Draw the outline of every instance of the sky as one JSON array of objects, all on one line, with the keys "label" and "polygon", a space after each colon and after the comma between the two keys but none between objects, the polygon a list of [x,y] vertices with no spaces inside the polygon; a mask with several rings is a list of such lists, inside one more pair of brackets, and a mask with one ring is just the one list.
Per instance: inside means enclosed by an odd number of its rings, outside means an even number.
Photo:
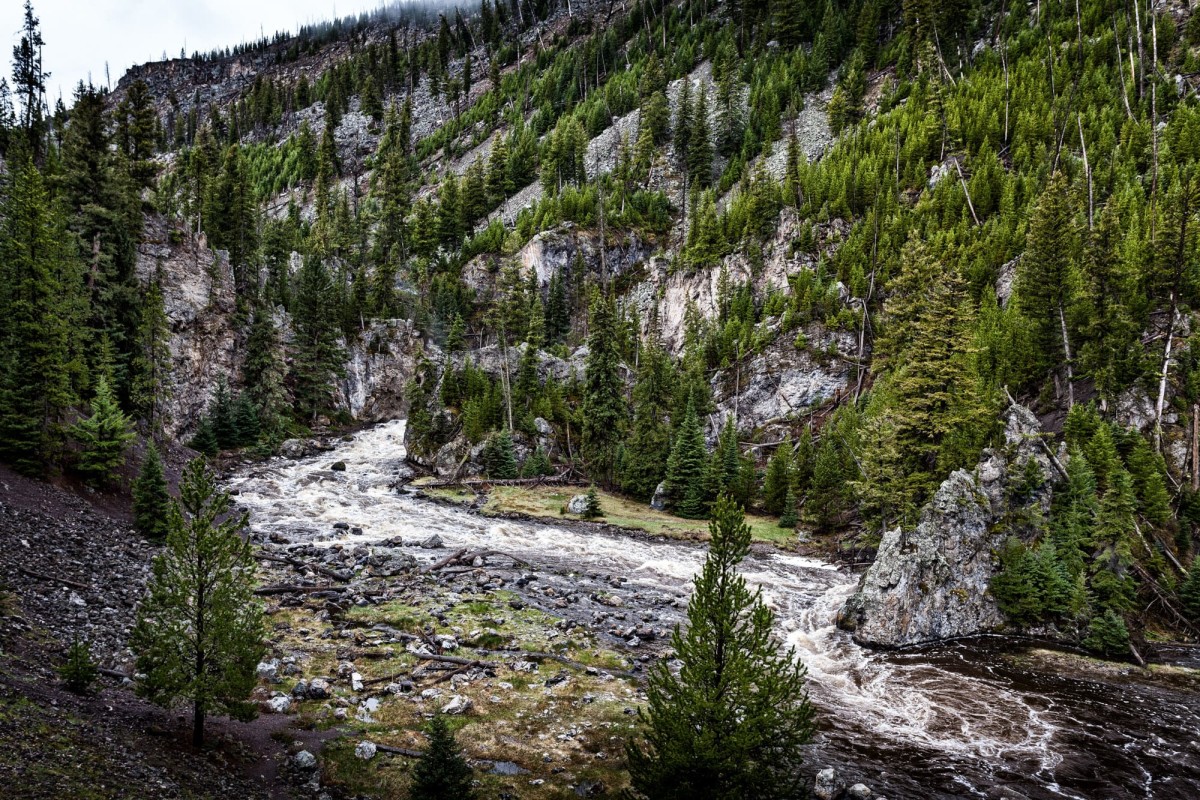
[{"label": "sky", "polygon": [[[292,31],[306,23],[324,21],[379,8],[382,0],[34,0],[34,13],[40,20],[44,42],[44,68],[52,74],[47,85],[47,100],[52,108],[60,94],[69,106],[73,87],[81,80],[104,86],[106,61],[113,87],[129,65],[161,60],[164,52],[174,59],[185,46],[188,54],[234,45],[282,30]],[[23,0],[0,0],[0,58],[3,74],[11,80],[11,49],[17,43],[23,21]]]}]

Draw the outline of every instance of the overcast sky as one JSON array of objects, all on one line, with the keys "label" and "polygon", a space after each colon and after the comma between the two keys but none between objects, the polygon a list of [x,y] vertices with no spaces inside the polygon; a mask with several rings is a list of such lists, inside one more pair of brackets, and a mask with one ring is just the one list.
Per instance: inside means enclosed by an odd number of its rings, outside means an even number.
[{"label": "overcast sky", "polygon": [[[282,30],[293,31],[300,25],[378,8],[381,0],[172,0],[34,0],[34,13],[39,18],[45,43],[44,66],[52,75],[46,90],[51,108],[61,93],[68,105],[73,88],[82,79],[103,86],[107,61],[113,86],[130,65],[161,59],[164,52],[173,59],[185,45],[187,53],[234,45]],[[17,42],[23,19],[23,0],[0,0],[0,55],[4,74],[11,81],[11,49]]]}]

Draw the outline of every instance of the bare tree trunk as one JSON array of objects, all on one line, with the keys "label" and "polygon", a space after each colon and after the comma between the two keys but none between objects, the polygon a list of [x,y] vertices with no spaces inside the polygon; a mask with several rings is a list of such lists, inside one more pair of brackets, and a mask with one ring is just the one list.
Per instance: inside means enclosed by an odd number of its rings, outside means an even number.
[{"label": "bare tree trunk", "polygon": [[1060,325],[1065,357],[1065,362],[1068,402],[1068,409],[1072,408],[1074,404],[1072,357],[1064,311],[1060,304],[1059,311]]},{"label": "bare tree trunk", "polygon": [[968,186],[966,182],[957,157],[955,157],[954,162],[957,173],[967,201],[970,212],[976,226],[981,224],[976,212],[970,195]]},{"label": "bare tree trunk", "polygon": [[1087,180],[1088,196],[1088,222],[1089,232],[1094,227],[1094,200],[1092,174],[1090,168],[1082,124],[1082,118],[1081,114],[1077,117],[1078,121],[1082,154],[1084,167]]},{"label": "bare tree trunk", "polygon": [[1192,442],[1191,465],[1191,483],[1193,492],[1200,492],[1200,404],[1193,404],[1192,409]]},{"label": "bare tree trunk", "polygon": [[1161,452],[1161,439],[1162,435],[1161,422],[1165,401],[1172,351],[1174,333],[1179,314],[1174,293],[1171,295],[1171,316],[1167,331],[1167,336],[1162,367],[1160,374],[1159,387],[1155,411],[1155,420],[1154,439],[1155,449]]},{"label": "bare tree trunk", "polygon": [[1118,39],[1114,36],[1118,59],[1118,76],[1121,87],[1121,95],[1128,118],[1132,120],[1133,116],[1132,110],[1129,101],[1127,88],[1124,73],[1124,64],[1123,53]]},{"label": "bare tree trunk", "polygon": [[1144,95],[1144,82],[1145,78],[1144,63],[1144,52],[1142,26],[1140,19],[1140,13],[1139,0],[1133,0],[1137,40],[1137,80],[1138,98],[1141,99]]}]

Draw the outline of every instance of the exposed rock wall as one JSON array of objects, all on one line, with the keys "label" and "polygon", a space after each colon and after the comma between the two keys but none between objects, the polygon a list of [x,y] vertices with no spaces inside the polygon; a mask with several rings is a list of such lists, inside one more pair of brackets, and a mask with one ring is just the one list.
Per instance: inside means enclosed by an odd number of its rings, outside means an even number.
[{"label": "exposed rock wall", "polygon": [[[944,482],[923,510],[915,530],[894,529],[884,534],[876,559],[862,578],[859,588],[839,613],[839,625],[854,631],[854,640],[867,645],[898,647],[997,631],[1004,627],[1005,620],[988,588],[998,565],[994,556],[1008,536],[1025,532],[1006,524],[1011,484],[1022,476],[1031,459],[1047,479],[1055,477],[1054,468],[1038,442],[1041,431],[1035,416],[1022,406],[1012,406],[1006,414],[1005,446],[987,452],[973,473],[958,469]],[[1049,510],[1049,488],[1033,499]]]}]

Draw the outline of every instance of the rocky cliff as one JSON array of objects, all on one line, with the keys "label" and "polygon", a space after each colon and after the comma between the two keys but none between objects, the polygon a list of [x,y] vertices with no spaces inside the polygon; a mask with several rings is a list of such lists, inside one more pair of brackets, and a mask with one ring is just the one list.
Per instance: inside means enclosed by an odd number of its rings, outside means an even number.
[{"label": "rocky cliff", "polygon": [[[988,588],[998,566],[996,553],[1008,536],[1031,536],[1020,523],[1014,493],[1019,481],[1026,485],[1030,461],[1045,479],[1056,477],[1056,469],[1040,443],[1041,428],[1031,411],[1016,404],[1007,411],[1003,447],[986,450],[975,471],[957,470],[946,479],[924,509],[914,530],[893,529],[884,534],[876,560],[862,578],[859,588],[839,613],[839,625],[853,631],[856,642],[883,647],[898,647],[998,631],[1005,626],[1004,618]],[[1023,496],[1019,505],[1049,508],[1050,491],[1047,479],[1033,497]]]}]

